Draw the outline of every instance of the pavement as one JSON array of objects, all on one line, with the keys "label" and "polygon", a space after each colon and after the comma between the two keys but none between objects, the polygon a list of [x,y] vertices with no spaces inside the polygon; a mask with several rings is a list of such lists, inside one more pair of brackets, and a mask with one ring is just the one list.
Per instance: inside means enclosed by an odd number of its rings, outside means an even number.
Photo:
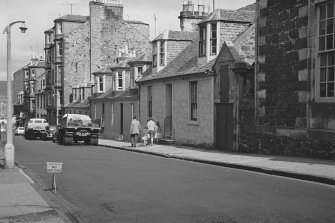
[{"label": "pavement", "polygon": [[[131,147],[129,142],[106,139],[99,139],[99,146],[128,151],[149,154],[169,158],[179,159],[207,164],[240,169],[274,175],[288,177],[331,185],[335,185],[335,160],[320,160],[294,157],[274,156],[251,154],[231,153],[215,150],[208,150],[195,147],[175,145],[161,145],[155,144],[151,146],[145,146],[141,143],[137,143],[137,147]],[[61,218],[57,211],[57,207],[48,204],[44,198],[38,193],[33,180],[28,176],[18,167],[8,170],[3,168],[3,145],[0,140],[0,223],[29,222],[42,223],[60,223],[69,222],[67,218]]]},{"label": "pavement", "polygon": [[0,223],[15,223],[19,222],[40,223],[64,223],[64,221],[56,211],[57,208],[49,205],[46,201],[37,191],[34,186],[35,182],[20,169],[21,168],[16,167],[12,169],[4,169],[4,156],[3,149],[4,145],[0,139]]},{"label": "pavement", "polygon": [[138,143],[136,147],[131,147],[129,142],[119,141],[107,139],[99,139],[99,145],[102,146],[130,151],[155,155],[165,157],[185,160],[207,164],[240,169],[268,174],[281,176],[304,180],[333,185],[335,185],[335,160],[325,160],[305,158],[267,155],[256,154],[232,153],[216,150],[203,149],[195,147],[175,145],[164,145],[156,144],[144,147],[142,143]]}]

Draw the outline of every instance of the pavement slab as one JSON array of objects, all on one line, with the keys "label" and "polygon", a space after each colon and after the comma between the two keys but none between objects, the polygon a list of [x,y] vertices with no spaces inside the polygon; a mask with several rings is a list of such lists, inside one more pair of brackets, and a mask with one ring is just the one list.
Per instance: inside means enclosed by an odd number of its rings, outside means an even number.
[{"label": "pavement slab", "polygon": [[15,222],[39,222],[62,223],[64,222],[57,214],[53,208],[49,206],[47,202],[39,195],[32,185],[32,180],[28,179],[28,176],[24,175],[19,168],[9,169],[11,170],[0,169],[0,223]]}]

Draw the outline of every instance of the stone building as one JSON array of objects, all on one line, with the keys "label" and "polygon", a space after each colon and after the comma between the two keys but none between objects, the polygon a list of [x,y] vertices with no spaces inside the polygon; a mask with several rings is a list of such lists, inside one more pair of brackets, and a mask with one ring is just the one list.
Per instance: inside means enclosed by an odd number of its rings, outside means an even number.
[{"label": "stone building", "polygon": [[[69,101],[69,94],[64,94],[72,90],[66,83],[74,74],[68,70],[72,68],[75,69],[84,75],[89,73],[85,67],[81,70],[82,64],[88,65],[89,59],[78,66],[78,62],[74,63],[72,58],[67,56],[73,48],[84,49],[83,53],[88,57],[89,48],[89,44],[87,43],[81,46],[76,45],[69,40],[72,32],[81,28],[88,20],[88,16],[72,15],[65,15],[54,20],[54,27],[44,32],[45,34],[45,47],[46,69],[45,68],[46,76],[46,91],[45,93],[46,97],[47,121],[53,125],[57,124],[60,117],[63,113],[63,105]],[[85,35],[81,37],[85,39]],[[87,32],[86,36],[88,36]]]},{"label": "stone building", "polygon": [[90,98],[92,119],[94,119],[101,123],[104,137],[115,139],[129,139],[129,130],[130,124],[134,115],[138,117],[140,108],[139,103],[139,97],[138,88],[135,82],[147,69],[151,67],[151,52],[147,52],[135,58],[130,57],[131,55],[127,57],[118,58],[118,60],[123,59],[120,63],[116,65],[103,68],[94,73],[95,77],[95,82],[97,97]]},{"label": "stone building", "polygon": [[256,88],[257,92],[256,103],[256,122],[258,132],[278,136],[303,137],[303,142],[307,142],[307,138],[311,139],[315,138],[327,141],[335,141],[335,87],[334,54],[335,50],[334,37],[334,1],[318,0],[320,1],[304,0],[283,1],[257,0],[257,35]]},{"label": "stone building", "polygon": [[[161,35],[153,41],[153,68],[145,73],[138,82],[140,89],[140,104],[141,108],[140,112],[141,122],[146,122],[147,118],[152,118],[162,126],[165,139],[179,143],[186,144],[190,144],[213,148],[217,142],[216,139],[221,137],[221,135],[214,135],[217,131],[215,111],[216,113],[215,101],[221,102],[219,93],[221,74],[218,67],[225,61],[232,63],[233,59],[237,61],[247,59],[252,63],[253,37],[254,33],[252,32],[255,12],[246,10],[226,10],[218,9],[199,22],[197,31],[188,34],[189,38],[184,39],[184,44],[178,44],[179,50],[175,49],[174,44],[168,43],[174,41],[177,37],[169,39],[168,35]],[[226,41],[231,45],[236,41],[235,57],[228,57],[225,55],[231,55],[231,51],[226,49],[221,51],[220,50]],[[185,32],[175,32],[174,35],[179,36],[179,41],[187,36]],[[221,83],[227,89],[233,89],[228,82],[228,85]],[[236,49],[243,49],[241,55],[238,54]],[[228,149],[233,150],[233,142]],[[229,139],[232,141],[238,139]]]},{"label": "stone building", "polygon": [[[94,91],[94,80],[93,73],[97,71],[101,68],[110,65],[114,65],[118,63],[117,58],[126,49],[135,57],[146,51],[149,46],[149,25],[138,21],[127,21],[123,19],[123,3],[119,0],[98,0],[89,2],[90,16],[67,15],[54,20],[55,26],[46,32],[46,59],[49,55],[51,61],[47,71],[47,80],[51,79],[49,87],[47,83],[48,96],[50,105],[47,106],[48,112],[48,118],[50,123],[56,123],[59,116],[65,112],[74,111],[80,112],[84,114],[90,114],[87,98],[93,95]],[[80,94],[81,98],[73,96]]]},{"label": "stone building", "polygon": [[13,98],[14,104],[13,102],[14,110],[14,115],[19,116],[23,113],[24,109],[24,99],[23,101],[24,93],[24,78],[25,76],[24,67],[23,67],[13,73],[13,79],[14,91]]},{"label": "stone building", "polygon": [[35,82],[35,113],[36,113],[35,117],[38,118],[42,118],[46,119],[47,118],[46,101],[46,97],[47,95],[45,90],[46,88],[46,73],[44,73],[36,77]]},{"label": "stone building", "polygon": [[35,98],[36,88],[35,83],[36,77],[40,76],[41,75],[45,72],[45,63],[44,59],[32,58],[29,64],[28,64],[23,68],[24,70],[24,82],[23,80],[24,86],[24,114],[25,120],[29,120],[31,118],[35,118],[36,116],[36,109]]}]

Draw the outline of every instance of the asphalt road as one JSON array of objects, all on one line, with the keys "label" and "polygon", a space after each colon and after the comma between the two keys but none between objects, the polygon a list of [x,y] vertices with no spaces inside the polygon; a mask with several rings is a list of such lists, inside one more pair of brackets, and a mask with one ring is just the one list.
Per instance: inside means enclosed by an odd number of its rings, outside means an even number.
[{"label": "asphalt road", "polygon": [[95,146],[77,145],[63,146],[50,142],[26,140],[22,137],[15,137],[16,160],[41,178],[47,188],[51,188],[51,174],[46,174],[46,161],[63,161],[63,173],[57,176],[57,193],[76,207],[74,213],[76,222],[91,222],[98,223],[102,222],[173,223],[193,222],[197,223],[254,222],[295,222],[323,222],[327,223],[334,222],[335,216],[335,187],[326,185],[251,172],[155,156]]}]

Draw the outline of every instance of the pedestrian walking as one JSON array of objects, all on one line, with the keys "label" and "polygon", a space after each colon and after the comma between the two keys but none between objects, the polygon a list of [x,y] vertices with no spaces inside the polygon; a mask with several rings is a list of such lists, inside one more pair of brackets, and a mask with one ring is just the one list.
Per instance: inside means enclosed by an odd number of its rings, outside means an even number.
[{"label": "pedestrian walking", "polygon": [[150,143],[150,145],[153,145],[153,142],[155,134],[155,128],[156,124],[155,123],[152,119],[151,117],[147,123],[148,133],[148,137],[150,137],[150,139],[148,139],[148,143]]},{"label": "pedestrian walking", "polygon": [[130,126],[131,145],[132,147],[136,147],[136,144],[138,140],[138,136],[140,132],[140,123],[136,118],[136,116],[133,116],[133,119]]},{"label": "pedestrian walking", "polygon": [[155,128],[155,137],[157,144],[158,144],[161,137],[161,128],[159,122],[157,122]]}]

